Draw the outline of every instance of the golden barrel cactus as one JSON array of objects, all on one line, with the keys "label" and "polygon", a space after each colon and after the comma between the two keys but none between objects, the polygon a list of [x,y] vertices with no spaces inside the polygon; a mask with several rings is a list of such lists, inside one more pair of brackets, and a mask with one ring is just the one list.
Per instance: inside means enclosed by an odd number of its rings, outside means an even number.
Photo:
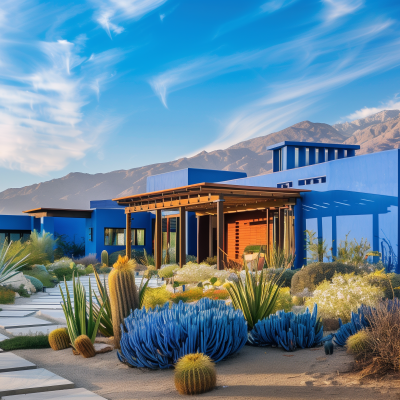
[{"label": "golden barrel cactus", "polygon": [[120,348],[121,330],[120,326],[131,311],[139,307],[139,300],[138,291],[135,284],[135,272],[136,262],[133,260],[129,260],[128,256],[119,256],[117,261],[113,266],[113,268],[109,275],[108,281],[109,283],[109,293],[113,325],[114,337],[114,343],[116,348]]},{"label": "golden barrel cactus", "polygon": [[69,347],[70,345],[70,340],[67,329],[65,328],[54,329],[48,336],[49,343],[51,348],[56,351],[58,350],[62,350]]},{"label": "golden barrel cactus", "polygon": [[371,351],[372,344],[369,332],[367,330],[363,329],[348,338],[346,344],[347,348],[347,352],[356,356],[362,355],[366,355],[367,353]]},{"label": "golden barrel cactus", "polygon": [[175,365],[175,384],[176,388],[180,394],[192,395],[204,393],[210,391],[215,388],[216,382],[216,374],[215,365],[211,358],[201,353],[197,353],[193,354],[189,354],[181,358]]},{"label": "golden barrel cactus", "polygon": [[84,358],[90,358],[95,356],[95,350],[93,345],[89,337],[85,335],[79,335],[75,340],[74,344],[75,350],[79,352]]}]

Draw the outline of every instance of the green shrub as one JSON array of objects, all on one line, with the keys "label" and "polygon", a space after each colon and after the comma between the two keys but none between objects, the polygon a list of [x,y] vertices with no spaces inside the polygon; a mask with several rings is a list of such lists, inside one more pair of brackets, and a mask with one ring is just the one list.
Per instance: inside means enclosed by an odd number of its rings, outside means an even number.
[{"label": "green shrub", "polygon": [[24,276],[32,283],[36,290],[36,292],[40,292],[43,291],[43,286],[42,282],[38,279],[32,276],[26,275]]},{"label": "green shrub", "polygon": [[112,268],[113,267],[110,267],[104,266],[100,268],[99,271],[100,274],[107,274],[111,272]]},{"label": "green shrub", "polygon": [[32,270],[36,271],[39,270],[37,271],[47,272],[47,270],[45,266],[43,265],[33,265],[32,268]]},{"label": "green shrub", "polygon": [[344,274],[354,273],[359,274],[362,272],[359,268],[351,265],[342,264],[335,262],[328,263],[318,262],[317,263],[313,263],[304,267],[293,275],[291,282],[291,293],[295,295],[302,292],[306,288],[312,292],[319,284],[325,280],[331,281],[335,273]]},{"label": "green shrub", "polygon": [[271,279],[272,275],[276,275],[283,274],[279,277],[278,282],[281,286],[282,287],[286,287],[290,288],[291,286],[291,282],[293,277],[296,273],[297,271],[296,270],[288,269],[283,270],[282,268],[272,269],[274,268],[269,268],[264,270],[267,279]]},{"label": "green shrub", "polygon": [[22,298],[23,297],[29,298],[30,296],[30,295],[26,289],[25,289],[23,284],[22,283],[18,289],[13,288],[10,286],[6,286],[6,287],[14,292],[19,294]]},{"label": "green shrub", "polygon": [[153,277],[153,276],[157,276],[159,271],[153,266],[148,266],[147,270],[143,273],[144,278],[148,278],[149,279]]},{"label": "green shrub", "polygon": [[[67,280],[71,280],[74,272],[74,270],[68,267],[64,267],[62,268],[58,268],[53,271],[58,280],[63,281],[65,276],[66,281]],[[76,275],[85,275],[85,271],[78,271],[77,270]]]},{"label": "green shrub", "polygon": [[331,281],[324,281],[314,289],[314,296],[307,299],[305,305],[311,309],[315,302],[318,306],[319,316],[324,319],[331,318],[337,319],[341,318],[344,323],[350,322],[351,312],[356,312],[358,308],[362,305],[374,307],[381,299],[383,295],[383,289],[370,285],[363,276],[350,274],[340,275],[342,274],[336,274]]},{"label": "green shrub", "polygon": [[63,257],[55,261],[51,264],[48,264],[46,267],[48,271],[53,271],[60,268],[69,268],[70,264],[72,261],[73,260],[67,257]]},{"label": "green shrub", "polygon": [[279,292],[277,300],[275,304],[274,311],[273,310],[274,313],[280,310],[284,310],[286,312],[290,312],[292,308],[293,304],[292,298],[290,294],[290,288],[286,287],[280,289]]},{"label": "green shrub", "polygon": [[31,271],[29,271],[28,275],[37,279],[42,283],[44,287],[48,287],[50,288],[54,287],[58,280],[55,275],[50,274],[47,270],[43,271],[40,269],[33,268]]},{"label": "green shrub", "polygon": [[396,298],[400,298],[400,274],[391,273],[387,274],[383,272],[379,274],[380,270],[379,272],[369,274],[364,277],[367,282],[373,286],[381,287],[384,291],[384,297],[389,299],[393,299],[393,293]]},{"label": "green shrub", "polygon": [[346,342],[347,350],[350,354],[354,354],[355,356],[366,355],[366,353],[371,351],[372,347],[371,338],[369,332],[364,329],[359,331],[355,334],[349,337]]},{"label": "green shrub", "polygon": [[88,275],[92,273],[94,273],[94,269],[93,265],[88,265],[85,269],[85,274]]},{"label": "green shrub", "polygon": [[145,292],[143,301],[143,305],[148,311],[151,307],[152,308],[154,309],[157,305],[162,306],[167,302],[168,302],[171,296],[171,293],[167,290],[165,285],[162,286],[157,288],[147,288]]},{"label": "green shrub", "polygon": [[2,286],[0,286],[0,304],[13,304],[15,299],[15,293],[12,289]]},{"label": "green shrub", "polygon": [[165,267],[158,271],[158,276],[161,278],[172,278],[174,275],[174,271],[180,268],[178,265],[172,265]]},{"label": "green shrub", "polygon": [[15,350],[20,349],[33,349],[50,348],[48,339],[48,335],[37,335],[33,336],[19,336],[1,341],[0,344],[0,348],[7,351]]},{"label": "green shrub", "polygon": [[184,292],[172,294],[171,297],[171,301],[175,303],[179,303],[179,301],[187,302],[191,302],[200,300],[203,296],[203,289],[201,288],[194,288]]},{"label": "green shrub", "polygon": [[217,264],[217,256],[212,256],[214,257],[208,257],[202,262],[206,264],[207,264],[211,266],[213,266]]}]

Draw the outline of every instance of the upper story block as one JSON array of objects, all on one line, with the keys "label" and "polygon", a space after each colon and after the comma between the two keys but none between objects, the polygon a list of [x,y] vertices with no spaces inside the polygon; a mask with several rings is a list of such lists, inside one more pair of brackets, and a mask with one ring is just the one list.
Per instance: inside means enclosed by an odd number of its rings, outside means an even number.
[{"label": "upper story block", "polygon": [[336,144],[328,143],[305,142],[285,141],[267,147],[267,150],[273,150],[273,172],[283,171],[295,168],[307,166],[325,162],[355,156],[355,151],[360,149],[359,145]]}]

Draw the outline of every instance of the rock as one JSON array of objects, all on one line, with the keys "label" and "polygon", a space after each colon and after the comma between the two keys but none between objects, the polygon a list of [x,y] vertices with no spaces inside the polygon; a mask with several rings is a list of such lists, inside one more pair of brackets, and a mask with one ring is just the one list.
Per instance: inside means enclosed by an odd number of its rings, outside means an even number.
[{"label": "rock", "polygon": [[229,281],[238,283],[239,281],[239,279],[236,273],[232,273],[228,276],[227,281]]},{"label": "rock", "polygon": [[113,345],[114,341],[114,337],[96,337],[95,342],[96,343],[101,343],[109,345]]},{"label": "rock", "polygon": [[36,290],[34,286],[30,281],[30,280],[26,278],[22,272],[20,272],[14,276],[9,279],[8,279],[1,284],[4,286],[10,286],[14,289],[19,289],[21,285],[29,292],[31,293],[35,293],[37,291]]},{"label": "rock", "polygon": [[16,291],[15,294],[15,298],[17,298],[21,297]]},{"label": "rock", "polygon": [[166,290],[172,294],[174,293],[174,289],[172,284],[167,284],[166,286]]},{"label": "rock", "polygon": [[94,343],[94,347],[96,354],[104,353],[112,351],[114,348],[114,347],[108,344],[102,343]]}]

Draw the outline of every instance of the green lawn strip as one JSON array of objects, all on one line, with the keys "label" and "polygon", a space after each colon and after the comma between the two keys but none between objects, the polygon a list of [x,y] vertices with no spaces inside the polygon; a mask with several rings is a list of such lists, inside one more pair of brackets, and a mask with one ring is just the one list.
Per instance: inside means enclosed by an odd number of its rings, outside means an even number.
[{"label": "green lawn strip", "polygon": [[11,350],[26,349],[33,349],[50,348],[48,339],[48,335],[37,335],[33,336],[20,336],[4,340],[0,342],[0,348],[7,351]]}]

